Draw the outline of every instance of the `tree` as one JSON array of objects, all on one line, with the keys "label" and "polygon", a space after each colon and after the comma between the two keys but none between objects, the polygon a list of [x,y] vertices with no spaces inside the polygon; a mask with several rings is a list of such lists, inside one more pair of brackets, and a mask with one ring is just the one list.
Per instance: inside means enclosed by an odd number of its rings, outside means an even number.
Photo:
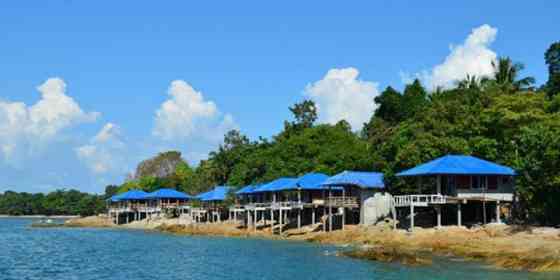
[{"label": "tree", "polygon": [[494,72],[493,76],[491,77],[491,81],[499,88],[505,93],[516,92],[522,90],[526,90],[535,83],[535,79],[533,77],[529,77],[519,78],[519,73],[526,67],[521,63],[515,63],[508,57],[501,57],[496,61],[492,61],[492,65]]},{"label": "tree", "polygon": [[195,173],[193,169],[185,162],[186,163],[181,163],[176,166],[176,169],[175,174],[177,177],[180,183],[181,188],[180,189],[185,192],[188,192],[192,194],[192,187],[194,184],[194,179]]},{"label": "tree", "polygon": [[545,61],[548,66],[548,72],[549,76],[546,84],[546,88],[547,94],[551,97],[560,93],[560,42],[555,42],[549,47],[545,54]]},{"label": "tree", "polygon": [[423,109],[427,103],[427,92],[418,79],[415,79],[412,84],[406,85],[402,99],[402,109],[404,113],[404,118],[408,119],[413,117]]},{"label": "tree", "polygon": [[402,120],[404,113],[402,104],[403,98],[401,94],[390,86],[388,86],[380,95],[375,97],[374,101],[378,106],[374,113],[374,117],[380,118],[388,122],[392,123],[396,123]]},{"label": "tree", "polygon": [[317,119],[317,110],[316,105],[313,101],[309,100],[304,100],[303,102],[297,103],[293,106],[288,109],[293,113],[295,120],[294,125],[303,128],[307,128],[312,127]]},{"label": "tree", "polygon": [[118,192],[119,186],[115,185],[107,185],[105,188],[104,194],[104,198],[107,199],[117,194]]}]

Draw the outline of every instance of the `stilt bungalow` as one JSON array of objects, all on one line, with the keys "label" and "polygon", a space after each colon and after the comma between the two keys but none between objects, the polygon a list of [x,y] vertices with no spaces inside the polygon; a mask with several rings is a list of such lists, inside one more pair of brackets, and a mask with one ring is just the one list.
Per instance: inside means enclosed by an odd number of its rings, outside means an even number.
[{"label": "stilt bungalow", "polygon": [[[385,189],[384,178],[383,173],[373,172],[345,171],[325,180],[322,185],[326,190],[327,194],[325,206],[328,210],[328,230],[332,231],[334,222],[332,218],[336,218],[341,222],[337,222],[343,230],[345,224],[349,223],[354,224],[370,224],[375,223],[380,216],[387,215],[390,211],[390,204],[386,200],[390,200],[390,196],[382,193]],[[333,195],[334,189],[341,189],[340,194]],[[381,207],[371,204],[383,204],[387,207]],[[386,209],[380,213],[374,209]],[[333,207],[336,211],[333,214]]]},{"label": "stilt bungalow", "polygon": [[237,211],[245,211],[244,216],[247,227],[253,227],[256,229],[259,223],[264,226],[270,225],[272,234],[276,231],[281,232],[286,227],[292,226],[300,228],[305,224],[316,224],[321,211],[326,215],[324,204],[325,189],[321,185],[328,177],[328,175],[317,173],[309,173],[298,178],[280,178],[269,183],[258,186],[247,186],[241,189],[236,193],[238,200],[244,203],[236,207]]},{"label": "stilt bungalow", "polygon": [[320,220],[323,230],[332,230],[335,223],[343,228],[345,223],[356,224],[365,224],[372,220],[377,221],[379,207],[374,207],[368,211],[361,207],[382,202],[385,206],[384,216],[390,211],[391,201],[389,195],[380,197],[374,196],[384,189],[383,174],[374,172],[358,172],[346,171],[332,177],[318,173],[310,173],[298,178],[281,178],[259,187],[247,187],[240,190],[237,194],[243,199],[250,202],[243,206],[246,212],[246,218],[247,226],[256,228],[259,222],[266,226],[268,220],[272,228],[272,234],[276,231],[281,233],[283,228],[291,226],[299,228],[304,224],[317,224]]},{"label": "stilt bungalow", "polygon": [[188,203],[192,198],[191,196],[182,192],[173,189],[163,188],[150,193],[146,195],[144,199],[148,202],[147,205],[146,212],[149,213],[149,216],[162,214],[171,215],[176,217],[189,212],[190,208]]},{"label": "stilt bungalow", "polygon": [[120,194],[115,195],[108,199],[108,215],[115,224],[128,223],[134,220],[138,220],[142,218],[140,213],[143,208],[148,207],[145,198],[147,193],[141,190],[130,190]]},{"label": "stilt bungalow", "polygon": [[239,222],[246,213],[246,206],[252,204],[254,195],[253,196],[253,191],[261,185],[250,185],[243,187],[235,192],[235,204],[230,207],[229,212],[229,219],[234,221]]},{"label": "stilt bungalow", "polygon": [[211,190],[207,192],[199,194],[195,198],[199,200],[201,204],[201,208],[192,208],[192,214],[193,218],[196,222],[200,222],[204,221],[209,222],[220,222],[227,218],[228,210],[224,204],[225,200],[226,200],[231,188],[227,186],[216,186]]},{"label": "stilt bungalow", "polygon": [[[416,194],[394,196],[397,212],[408,212],[408,223],[411,230],[417,225],[426,226],[435,225],[439,228],[442,224],[473,225],[471,224],[492,222],[501,223],[503,215],[508,215],[507,211],[502,211],[501,207],[505,204],[511,204],[514,200],[515,172],[512,168],[471,156],[463,155],[447,155],[396,174],[399,177],[416,179]],[[417,208],[424,211],[425,217],[418,215]]]},{"label": "stilt bungalow", "polygon": [[187,204],[192,197],[184,193],[171,189],[159,189],[151,193],[147,193],[140,190],[132,190],[114,196],[109,199],[108,214],[115,224],[127,223],[153,217],[154,215],[158,216],[162,214],[168,214],[177,216],[189,208]]}]

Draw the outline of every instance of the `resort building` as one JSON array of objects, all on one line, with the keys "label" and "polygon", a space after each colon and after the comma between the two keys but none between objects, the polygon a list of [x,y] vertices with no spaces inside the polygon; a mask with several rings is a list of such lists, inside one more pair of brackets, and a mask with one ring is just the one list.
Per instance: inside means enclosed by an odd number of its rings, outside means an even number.
[{"label": "resort building", "polygon": [[231,190],[231,188],[227,186],[216,186],[211,190],[207,192],[199,194],[195,198],[200,201],[200,207],[192,209],[192,218],[197,222],[220,222],[228,218],[228,210],[226,207],[225,202]]},{"label": "resort building", "polygon": [[[333,229],[333,217],[339,216],[341,220],[340,225],[343,229],[345,224],[357,224],[366,225],[376,223],[378,219],[391,213],[391,196],[385,193],[384,174],[376,172],[345,171],[327,179],[322,183],[322,187],[327,190],[327,198],[324,206],[328,208],[328,227],[329,231]],[[338,195],[333,195],[333,190],[338,191]],[[333,214],[333,208],[337,211]]]},{"label": "resort building", "polygon": [[[507,216],[509,211],[502,211],[502,206],[511,204],[514,200],[515,171],[511,168],[471,156],[459,155],[447,155],[396,174],[398,177],[409,178],[407,182],[412,183],[415,179],[415,194],[403,195],[398,195],[394,197],[396,207],[398,212],[408,212],[408,224],[411,229],[420,222],[422,226],[429,226],[434,223],[438,228],[443,224],[472,225],[472,224],[492,222],[500,223],[503,216]],[[435,221],[431,218],[418,221],[418,209],[430,217],[434,217],[431,213],[435,212]]]},{"label": "resort building", "polygon": [[193,198],[189,195],[178,191],[173,189],[163,188],[150,193],[146,194],[144,199],[147,201],[147,207],[146,211],[151,215],[155,214],[158,215],[162,213],[176,217],[189,212],[190,208],[188,202]]},{"label": "resort building", "polygon": [[107,200],[108,215],[115,224],[129,223],[129,221],[135,220],[139,220],[140,210],[147,206],[146,202],[145,197],[147,193],[141,190],[129,190],[129,191],[119,194],[113,196]]},{"label": "resort building", "polygon": [[187,202],[193,198],[184,193],[171,189],[159,189],[151,193],[147,193],[140,190],[130,190],[124,193],[116,195],[108,199],[108,215],[115,224],[127,223],[157,216],[163,215],[177,217],[183,213],[187,213],[190,208]]},{"label": "resort building", "polygon": [[310,173],[298,178],[279,178],[269,183],[258,186],[252,185],[241,188],[236,194],[238,204],[230,210],[238,220],[239,213],[244,213],[244,220],[247,227],[252,227],[256,229],[259,224],[265,226],[271,225],[272,233],[277,231],[281,233],[285,227],[295,227],[299,228],[303,225],[322,225],[323,230],[333,230],[333,220],[342,227],[348,222],[355,224],[366,222],[367,212],[362,213],[360,209],[378,190],[384,188],[383,177],[382,173],[366,172],[356,172],[347,171],[332,177],[319,173]]}]

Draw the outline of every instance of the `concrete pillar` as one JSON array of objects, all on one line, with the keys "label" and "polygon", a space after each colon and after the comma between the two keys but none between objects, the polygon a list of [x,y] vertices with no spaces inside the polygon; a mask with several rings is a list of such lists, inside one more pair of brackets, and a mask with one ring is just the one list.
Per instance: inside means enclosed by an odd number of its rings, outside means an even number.
[{"label": "concrete pillar", "polygon": [[438,229],[441,228],[441,207],[442,206],[439,205],[435,206],[437,215],[437,227]]},{"label": "concrete pillar", "polygon": [[461,203],[460,201],[457,205],[457,225],[460,226],[462,225],[462,218],[461,207]]},{"label": "concrete pillar", "polygon": [[311,208],[312,212],[312,217],[311,221],[312,219],[312,221],[313,226],[316,222],[316,215],[315,211],[316,213],[316,208]]},{"label": "concrete pillar", "polygon": [[301,227],[301,210],[299,207],[297,210],[297,226],[299,230]]},{"label": "concrete pillar", "polygon": [[255,219],[254,228],[255,232],[257,230],[258,214],[257,210],[255,207],[254,214]]},{"label": "concrete pillar", "polygon": [[[343,203],[342,210],[342,230],[346,229],[345,228],[345,208]],[[342,192],[343,202],[345,199],[345,190],[343,187]],[[363,224],[364,222],[365,221],[360,221],[360,224]]]},{"label": "concrete pillar", "polygon": [[279,230],[280,234],[282,233],[283,217],[282,209],[280,207],[279,212]]},{"label": "concrete pillar", "polygon": [[328,216],[329,224],[329,232],[333,231],[332,230],[332,205],[331,201],[332,195],[330,187],[329,188],[328,194],[329,206],[329,212]]},{"label": "concrete pillar", "polygon": [[414,206],[411,202],[410,209],[410,230],[412,231],[414,227]]},{"label": "concrete pillar", "polygon": [[501,223],[500,210],[500,201],[497,201],[496,204],[496,221],[497,223]]}]

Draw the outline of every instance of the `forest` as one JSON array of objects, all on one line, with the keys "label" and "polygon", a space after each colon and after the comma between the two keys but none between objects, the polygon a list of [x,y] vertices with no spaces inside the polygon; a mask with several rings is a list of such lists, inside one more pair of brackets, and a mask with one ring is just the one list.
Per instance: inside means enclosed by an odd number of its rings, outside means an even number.
[{"label": "forest", "polygon": [[549,46],[544,56],[548,71],[548,79],[543,85],[536,85],[534,78],[523,75],[524,65],[506,57],[500,57],[493,64],[495,74],[487,77],[468,76],[450,89],[439,88],[429,92],[418,79],[405,86],[402,92],[389,86],[373,101],[377,106],[370,120],[358,131],[353,131],[348,123],[343,120],[335,124],[317,124],[317,108],[311,100],[305,100],[290,107],[294,119],[284,121],[283,130],[270,138],[250,139],[237,130],[229,131],[224,137],[223,143],[196,166],[189,165],[177,151],[164,152],[140,163],[133,176],[120,185],[107,186],[104,195],[88,195],[73,191],[59,191],[45,195],[7,192],[0,196],[0,213],[23,214],[31,213],[86,214],[100,212],[104,207],[104,199],[115,193],[137,188],[149,191],[163,187],[175,188],[194,195],[217,185],[228,185],[237,188],[253,183],[269,181],[281,176],[297,176],[310,172],[321,172],[332,175],[345,170],[376,171],[383,172],[391,193],[406,193],[410,191],[407,182],[393,176],[397,172],[446,154],[469,154],[510,166],[518,171],[516,189],[518,200],[517,222],[547,225],[560,225],[560,146],[560,41]]}]

